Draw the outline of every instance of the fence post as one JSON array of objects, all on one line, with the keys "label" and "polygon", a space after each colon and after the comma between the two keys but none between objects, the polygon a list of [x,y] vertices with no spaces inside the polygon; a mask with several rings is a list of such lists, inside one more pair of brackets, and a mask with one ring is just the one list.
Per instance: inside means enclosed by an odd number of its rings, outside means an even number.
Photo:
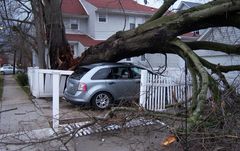
[{"label": "fence post", "polygon": [[53,99],[52,104],[53,102],[52,109],[52,113],[53,115],[52,120],[52,124],[54,125],[52,125],[54,129],[57,129],[59,125],[59,87],[60,73],[55,71],[55,72],[53,71],[52,75],[53,87],[53,91],[52,95]]},{"label": "fence post", "polygon": [[34,75],[33,80],[33,88],[34,92],[33,90],[34,94],[33,95],[37,98],[41,97],[40,96],[39,89],[39,67],[34,67],[34,70],[33,74],[34,72],[33,77]]},{"label": "fence post", "polygon": [[31,91],[32,93],[32,87],[33,83],[32,85],[33,81],[32,82],[33,78],[33,68],[32,67],[28,67],[27,70],[28,77],[29,85]]},{"label": "fence post", "polygon": [[146,90],[147,76],[147,72],[149,71],[145,70],[141,70],[141,77],[140,92],[140,106],[144,107],[145,109],[146,95]]}]

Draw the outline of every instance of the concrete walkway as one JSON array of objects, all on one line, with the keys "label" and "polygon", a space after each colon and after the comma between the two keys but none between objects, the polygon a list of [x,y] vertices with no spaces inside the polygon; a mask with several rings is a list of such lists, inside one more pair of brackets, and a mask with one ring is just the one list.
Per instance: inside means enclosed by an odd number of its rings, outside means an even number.
[{"label": "concrete walkway", "polygon": [[7,112],[2,112],[0,115],[0,134],[9,133],[13,133],[21,131],[26,131],[39,129],[48,128],[50,127],[47,120],[43,116],[43,115],[39,109],[35,107],[33,103],[29,98],[28,96],[17,83],[13,76],[11,75],[5,75],[4,78],[4,86],[2,100],[0,106],[0,111],[5,111]]},{"label": "concrete walkway", "polygon": [[53,140],[48,142],[42,143],[24,143],[26,142],[30,142],[35,140],[39,140],[48,138],[54,134],[54,132],[50,126],[48,120],[44,116],[43,112],[34,104],[28,96],[17,83],[13,75],[4,75],[4,86],[2,100],[0,103],[0,151],[30,151],[28,150],[36,151],[43,151],[47,150],[51,151],[60,150],[66,150],[61,141],[57,140]]}]

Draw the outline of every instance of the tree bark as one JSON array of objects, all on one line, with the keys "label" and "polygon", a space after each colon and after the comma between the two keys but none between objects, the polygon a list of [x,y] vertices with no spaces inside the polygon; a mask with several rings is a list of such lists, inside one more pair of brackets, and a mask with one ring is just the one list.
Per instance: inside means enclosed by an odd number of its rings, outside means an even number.
[{"label": "tree bark", "polygon": [[38,64],[39,68],[43,68],[44,69],[46,68],[45,55],[45,47],[46,49],[45,40],[45,30],[44,25],[43,12],[41,2],[40,0],[33,0],[35,1],[31,1],[32,11],[34,15],[34,19],[33,21],[35,26],[36,34],[37,51],[34,51],[37,53],[38,59]]},{"label": "tree bark", "polygon": [[44,4],[44,16],[46,32],[46,36],[47,40],[49,53],[50,59],[50,64],[52,69],[65,69],[70,68],[73,57],[70,47],[66,39],[65,34],[65,30],[62,18],[61,9],[61,0],[56,0],[52,1],[48,0],[42,0],[44,1],[43,6]]}]

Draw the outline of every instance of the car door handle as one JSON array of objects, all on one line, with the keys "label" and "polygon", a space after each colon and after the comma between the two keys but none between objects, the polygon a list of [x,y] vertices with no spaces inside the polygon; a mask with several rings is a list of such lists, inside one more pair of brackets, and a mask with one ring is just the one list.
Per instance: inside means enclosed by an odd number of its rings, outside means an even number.
[{"label": "car door handle", "polygon": [[110,82],[107,84],[111,85],[116,83],[115,82]]},{"label": "car door handle", "polygon": [[139,81],[135,82],[138,84],[141,82]]}]

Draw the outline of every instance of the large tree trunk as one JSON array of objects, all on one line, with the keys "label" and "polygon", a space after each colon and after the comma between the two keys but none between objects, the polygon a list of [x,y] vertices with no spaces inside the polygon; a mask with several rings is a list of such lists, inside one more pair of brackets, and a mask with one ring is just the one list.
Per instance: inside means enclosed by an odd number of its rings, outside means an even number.
[{"label": "large tree trunk", "polygon": [[49,52],[50,60],[50,64],[52,69],[68,69],[71,65],[71,64],[73,57],[70,47],[66,39],[65,34],[65,30],[62,18],[61,7],[61,0],[44,0],[44,16],[45,22],[46,34]]}]

